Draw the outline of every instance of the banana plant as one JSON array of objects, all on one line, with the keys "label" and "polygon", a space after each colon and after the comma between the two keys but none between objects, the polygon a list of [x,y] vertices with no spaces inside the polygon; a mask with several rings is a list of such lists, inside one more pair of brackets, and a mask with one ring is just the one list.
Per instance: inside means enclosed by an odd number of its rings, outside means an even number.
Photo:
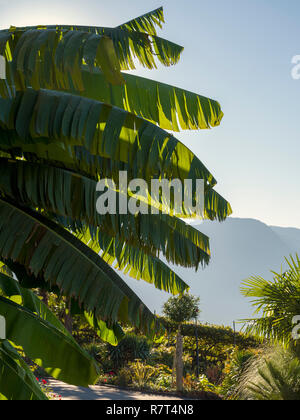
[{"label": "banana plant", "polygon": [[[188,285],[161,260],[197,270],[210,262],[209,238],[188,224],[183,219],[197,216],[189,203],[184,200],[180,208],[162,211],[162,197],[137,196],[149,209],[148,214],[99,214],[96,210],[98,181],[109,178],[119,185],[121,173],[125,172],[129,182],[137,178],[150,182],[154,179],[204,180],[205,204],[203,218],[222,221],[232,213],[229,203],[215,191],[216,180],[200,159],[169,131],[209,129],[220,125],[223,115],[220,104],[215,100],[176,87],[128,74],[137,65],[153,70],[160,64],[168,67],[177,64],[181,57],[183,47],[160,37],[157,30],[163,28],[164,10],[160,8],[114,28],[60,25],[25,27],[11,27],[0,31],[1,76],[0,81],[0,242],[1,279],[0,315],[7,318],[7,341],[1,342],[0,353],[1,373],[0,394],[9,399],[44,399],[20,355],[24,353],[57,378],[69,383],[86,386],[95,382],[97,371],[93,361],[79,348],[70,335],[33,293],[32,289],[40,288],[67,297],[95,329],[101,338],[116,346],[122,337],[121,323],[129,323],[149,335],[160,332],[162,328],[158,320],[121,277],[119,271],[152,284],[159,289],[177,295],[188,291]],[[120,199],[129,200],[130,191],[117,188],[115,192]],[[47,345],[41,346],[40,336]]]},{"label": "banana plant", "polygon": [[94,360],[84,351],[80,347],[60,322],[32,291],[21,287],[19,282],[10,276],[0,273],[0,315],[5,318],[7,339],[0,342],[0,399],[30,399],[37,400],[46,398],[41,391],[34,376],[22,358],[22,353],[39,365],[44,368],[46,372],[68,383],[78,385],[87,386],[97,380],[99,373],[98,368]]}]

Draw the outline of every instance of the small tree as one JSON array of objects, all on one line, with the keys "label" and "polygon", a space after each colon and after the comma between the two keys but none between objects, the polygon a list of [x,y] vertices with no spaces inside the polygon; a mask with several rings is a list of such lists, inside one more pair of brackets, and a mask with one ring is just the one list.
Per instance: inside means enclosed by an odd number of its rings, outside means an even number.
[{"label": "small tree", "polygon": [[172,297],[164,304],[163,311],[164,314],[169,320],[178,324],[176,347],[176,350],[174,356],[173,373],[174,377],[176,371],[176,383],[177,391],[183,391],[183,340],[181,332],[181,328],[182,324],[198,317],[200,312],[199,308],[200,302],[200,298],[187,294],[185,294],[179,297]]}]

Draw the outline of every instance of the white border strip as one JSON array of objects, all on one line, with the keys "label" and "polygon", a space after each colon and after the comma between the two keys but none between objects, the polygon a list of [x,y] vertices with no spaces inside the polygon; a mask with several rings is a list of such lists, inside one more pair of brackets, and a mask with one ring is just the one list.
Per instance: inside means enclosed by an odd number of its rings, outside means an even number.
[{"label": "white border strip", "polygon": [[0,316],[0,340],[5,340],[6,338],[6,322],[4,317]]},{"label": "white border strip", "polygon": [[4,57],[0,55],[0,79],[4,80],[5,78],[6,80],[6,61]]}]

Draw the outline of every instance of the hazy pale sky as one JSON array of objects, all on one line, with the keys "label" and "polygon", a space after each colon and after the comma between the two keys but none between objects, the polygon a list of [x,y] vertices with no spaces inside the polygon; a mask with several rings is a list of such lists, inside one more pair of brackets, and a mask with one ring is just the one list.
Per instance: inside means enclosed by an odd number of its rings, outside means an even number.
[{"label": "hazy pale sky", "polygon": [[216,99],[221,103],[225,116],[221,126],[210,131],[184,132],[177,136],[197,154],[219,181],[217,190],[232,203],[235,217],[255,218],[272,225],[300,227],[300,193],[299,189],[300,169],[300,81],[291,79],[292,57],[300,54],[300,0],[216,0],[212,2],[197,0],[113,0],[109,2],[100,0],[18,0],[10,1],[0,0],[0,27],[5,28],[11,25],[21,26],[37,24],[72,24],[114,26],[162,5],[165,9],[166,24],[162,36],[184,46],[185,50],[180,63],[172,68],[160,68],[156,71],[139,70],[138,74],[182,87]]}]

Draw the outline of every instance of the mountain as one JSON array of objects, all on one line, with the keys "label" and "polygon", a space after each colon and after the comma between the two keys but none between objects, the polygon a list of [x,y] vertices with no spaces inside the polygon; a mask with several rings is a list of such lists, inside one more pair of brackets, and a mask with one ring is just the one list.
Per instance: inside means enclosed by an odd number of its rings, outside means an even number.
[{"label": "mountain", "polygon": [[300,253],[300,229],[292,228],[284,228],[271,226],[272,230],[293,250],[293,253],[297,253],[296,252]]},{"label": "mountain", "polygon": [[[241,282],[251,276],[258,275],[272,280],[271,270],[278,272],[285,268],[284,259],[291,254],[300,253],[300,229],[289,228],[271,227],[259,221],[251,219],[228,218],[224,223],[210,222],[205,222],[195,227],[210,237],[212,256],[210,265],[204,269],[200,269],[196,274],[194,270],[171,266],[191,287],[191,293],[201,297],[201,321],[206,322],[232,326],[233,321],[251,317],[253,312],[250,302],[241,295],[240,290]],[[130,285],[152,310],[160,314],[163,303],[168,299],[169,295],[156,290],[150,285],[130,279],[126,279]]]}]

